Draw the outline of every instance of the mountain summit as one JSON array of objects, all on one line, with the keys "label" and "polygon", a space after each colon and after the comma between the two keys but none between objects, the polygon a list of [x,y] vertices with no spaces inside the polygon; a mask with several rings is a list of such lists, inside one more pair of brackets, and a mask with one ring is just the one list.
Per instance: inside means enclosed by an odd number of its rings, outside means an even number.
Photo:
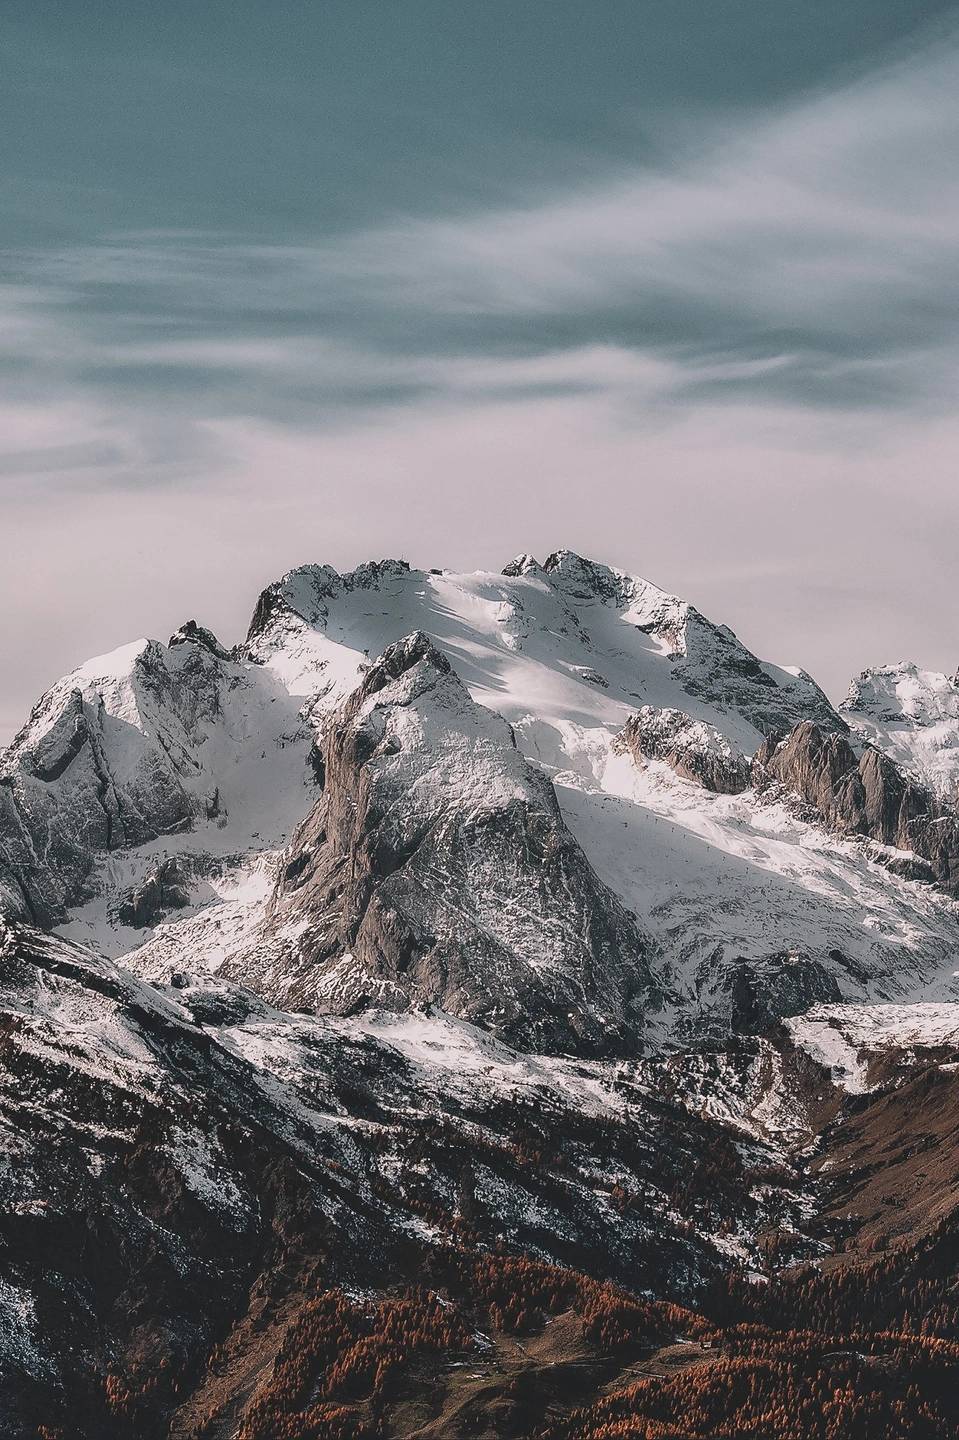
[{"label": "mountain summit", "polygon": [[229,650],[197,619],[83,664],[43,695],[0,761],[0,1112],[10,1162],[0,1168],[0,1436],[49,1440],[255,1440],[486,1436],[556,1440],[661,1434],[657,1396],[711,1434],[710,1386],[748,1434],[771,1383],[789,1395],[812,1383],[870,1406],[890,1436],[920,1389],[924,1437],[952,1434],[956,1343],[954,1134],[959,1107],[959,842],[956,681],[905,665],[863,672],[838,710],[806,672],[759,659],[726,627],[647,581],[561,550],[470,575],[375,561],[342,575],[324,564],[293,569],[259,596],[245,641]]},{"label": "mountain summit", "polygon": [[[938,896],[903,879],[952,883],[956,839],[941,791],[913,767],[920,733],[952,724],[948,685],[915,680],[932,699],[911,707],[911,750],[864,680],[841,713],[806,673],[759,660],[727,629],[652,583],[561,550],[541,563],[525,554],[498,572],[417,571],[401,560],[374,561],[344,575],[318,564],[291,571],[259,596],[245,643],[229,652],[196,620],[177,629],[168,645],[146,639],[83,665],[44,695],[4,756],[0,790],[0,884],[8,912],[90,945],[146,974],[157,960],[223,971],[258,987],[272,1002],[324,1010],[435,1005],[525,1043],[633,1049],[794,1013],[814,1001],[865,1000],[878,993],[909,995],[933,980],[951,994],[952,921]],[[882,766],[882,808],[840,797],[841,774],[814,781],[783,740],[810,725],[848,770]]]}]

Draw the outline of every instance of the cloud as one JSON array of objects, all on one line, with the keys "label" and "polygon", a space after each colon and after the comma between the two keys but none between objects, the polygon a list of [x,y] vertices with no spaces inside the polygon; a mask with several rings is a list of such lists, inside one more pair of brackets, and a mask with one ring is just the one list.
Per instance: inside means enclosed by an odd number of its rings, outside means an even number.
[{"label": "cloud", "polygon": [[158,486],[121,486],[97,504],[79,487],[63,487],[53,506],[32,503],[26,490],[5,504],[5,521],[16,541],[5,554],[0,630],[6,699],[20,720],[41,688],[82,658],[146,633],[164,639],[191,614],[231,641],[241,636],[259,589],[292,565],[314,559],[345,569],[367,558],[396,554],[422,566],[499,568],[518,550],[541,554],[567,543],[686,595],[770,659],[805,665],[838,696],[861,666],[909,657],[941,669],[956,666],[952,549],[959,520],[959,497],[953,482],[959,425],[949,420],[909,428],[877,452],[850,445],[818,425],[813,436],[798,432],[794,410],[731,405],[699,408],[667,426],[625,427],[610,422],[608,396],[589,393],[465,407],[436,403],[380,411],[361,425],[313,432],[237,417],[210,423],[207,440],[216,453],[232,457],[220,476],[175,495]]},{"label": "cloud", "polygon": [[513,550],[574,544],[685,592],[779,660],[805,664],[839,691],[853,669],[909,651],[925,663],[952,666],[951,545],[959,519],[954,479],[959,428],[951,418],[959,353],[959,204],[954,159],[959,147],[959,54],[951,39],[841,90],[704,136],[668,169],[623,168],[534,203],[447,216],[407,218],[344,236],[272,245],[225,233],[155,232],[112,236],[100,244],[8,254],[0,301],[0,492],[13,545],[0,580],[0,650],[19,713],[44,683],[86,653],[145,630],[162,636],[183,619],[168,597],[236,636],[258,586],[295,562],[316,557],[343,566],[391,549],[426,564],[501,565]]},{"label": "cloud", "polygon": [[[481,400],[497,363],[506,386],[517,378],[517,364],[563,370],[573,388],[597,383],[596,356],[634,356],[635,368],[662,368],[655,404],[693,405],[703,395],[828,408],[926,407],[933,411],[951,403],[959,340],[959,198],[954,161],[959,145],[959,48],[951,37],[881,73],[740,128],[713,129],[669,171],[635,168],[599,176],[592,185],[523,206],[449,217],[413,218],[309,244],[252,244],[240,237],[160,232],[20,257],[25,299],[17,308],[36,328],[26,339],[27,362],[119,396],[158,393],[169,403],[294,420],[297,410],[316,419],[352,401],[360,408],[452,391],[462,398],[472,368]],[[625,368],[607,383],[634,401],[633,377]]]},{"label": "cloud", "polygon": [[[819,97],[744,133],[731,130],[678,170],[657,175],[641,168],[548,203],[465,218],[399,224],[299,258],[321,284],[328,275],[360,305],[387,306],[409,322],[411,314],[438,317],[430,329],[468,338],[472,328],[512,343],[556,329],[563,335],[599,337],[668,356],[689,367],[694,388],[704,352],[718,351],[715,380],[763,399],[769,376],[742,372],[743,357],[791,356],[778,370],[774,396],[807,403],[864,405],[874,387],[877,401],[943,404],[955,373],[959,287],[959,200],[954,159],[959,147],[959,48],[951,41],[836,94]],[[721,375],[723,355],[733,362]]]}]

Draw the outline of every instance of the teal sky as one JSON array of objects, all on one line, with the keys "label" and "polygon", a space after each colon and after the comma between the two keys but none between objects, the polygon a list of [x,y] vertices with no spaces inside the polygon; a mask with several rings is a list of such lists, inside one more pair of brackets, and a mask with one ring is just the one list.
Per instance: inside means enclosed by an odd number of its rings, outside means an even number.
[{"label": "teal sky", "polygon": [[2,246],[0,284],[0,498],[7,542],[0,574],[0,741],[10,734],[41,687],[88,654],[146,632],[164,637],[189,613],[237,639],[260,585],[305,558],[346,566],[386,553],[449,567],[501,566],[516,550],[572,545],[687,595],[778,661],[805,664],[835,692],[860,666],[908,657],[942,669],[959,665],[953,559],[959,510],[955,400],[959,331],[959,12],[954,4],[659,0],[459,4],[459,0],[237,1],[6,0],[0,9]]}]

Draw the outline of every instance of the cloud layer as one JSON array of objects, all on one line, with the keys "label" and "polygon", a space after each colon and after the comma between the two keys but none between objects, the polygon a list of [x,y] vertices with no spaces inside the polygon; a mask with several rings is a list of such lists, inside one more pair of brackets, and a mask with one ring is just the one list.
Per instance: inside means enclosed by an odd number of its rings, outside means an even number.
[{"label": "cloud layer", "polygon": [[684,126],[656,163],[609,163],[496,206],[406,215],[284,242],[231,232],[141,231],[8,250],[0,296],[0,497],[18,544],[0,579],[0,643],[8,677],[0,710],[0,739],[42,683],[106,635],[119,644],[134,628],[173,629],[172,596],[236,634],[258,584],[305,557],[347,564],[389,548],[422,563],[501,565],[514,549],[572,543],[686,591],[782,660],[802,662],[837,689],[852,666],[895,658],[906,645],[927,663],[954,664],[949,565],[959,506],[954,494],[959,428],[952,417],[959,352],[959,47],[949,32],[887,67],[791,104]]}]

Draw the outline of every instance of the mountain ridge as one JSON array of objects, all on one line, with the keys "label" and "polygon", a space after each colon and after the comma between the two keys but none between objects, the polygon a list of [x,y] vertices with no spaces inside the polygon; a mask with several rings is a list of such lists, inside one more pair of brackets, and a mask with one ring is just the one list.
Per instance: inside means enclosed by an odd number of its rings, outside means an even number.
[{"label": "mountain ridge", "polygon": [[[264,907],[275,876],[298,861],[282,853],[324,784],[326,732],[338,710],[360,691],[378,657],[412,633],[425,633],[474,701],[503,717],[525,762],[554,781],[565,828],[584,849],[584,862],[646,933],[679,1029],[739,1024],[737,991],[767,992],[770,1005],[749,1000],[744,1013],[775,1013],[802,1003],[880,998],[891,989],[907,997],[922,983],[919,953],[944,996],[952,987],[944,965],[951,927],[922,891],[872,877],[902,835],[876,831],[879,849],[858,855],[840,846],[815,862],[800,825],[753,789],[746,762],[796,723],[814,723],[845,745],[848,725],[810,678],[755,659],[730,631],[651,583],[559,550],[542,562],[522,555],[500,574],[415,571],[404,561],[370,562],[342,576],[328,566],[300,566],[266,588],[256,603],[247,640],[229,652],[196,620],[175,631],[168,646],[142,641],[81,667],[49,691],[3,757],[0,880],[28,919],[66,922],[65,934],[148,966],[156,949],[203,946],[219,931],[208,964],[235,963],[257,935],[270,952]],[[643,875],[668,834],[679,864],[711,877],[700,909],[679,890],[664,909]],[[822,940],[808,949],[818,925],[792,901],[754,928],[750,912],[764,899],[784,863],[820,910]],[[838,900],[838,875],[889,917],[872,936]],[[709,768],[728,802],[688,792]],[[716,780],[719,749],[736,779]],[[712,885],[724,894],[718,912],[708,899]]]},{"label": "mountain ridge", "polygon": [[198,620],[85,663],[48,690],[0,760],[0,1436],[16,1440],[352,1440],[470,1432],[491,1440],[660,1435],[661,1403],[707,1415],[740,1413],[741,1393],[843,1394],[843,1416],[869,1405],[875,1435],[897,1435],[914,1401],[933,1440],[951,1434],[958,1322],[952,1261],[959,1232],[954,1153],[959,1124],[959,932],[948,787],[952,682],[898,666],[865,678],[840,712],[808,676],[758,659],[727,629],[650,583],[561,550],[470,576],[374,561],[342,576],[327,565],[296,568],[260,594],[246,641],[228,650]]}]

